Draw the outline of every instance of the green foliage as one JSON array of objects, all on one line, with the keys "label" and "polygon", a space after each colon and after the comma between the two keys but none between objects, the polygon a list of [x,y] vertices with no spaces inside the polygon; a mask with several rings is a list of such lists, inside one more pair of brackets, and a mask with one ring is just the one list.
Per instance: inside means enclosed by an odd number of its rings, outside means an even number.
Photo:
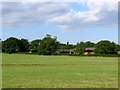
[{"label": "green foliage", "polygon": [[95,51],[96,53],[101,54],[113,54],[117,53],[117,46],[114,42],[106,41],[108,40],[104,40],[99,42],[95,45],[96,50],[95,48]]},{"label": "green foliage", "polygon": [[3,52],[9,53],[13,53],[21,51],[20,50],[20,40],[16,39],[18,38],[11,37],[9,38],[5,41],[2,43],[2,46]]},{"label": "green foliage", "polygon": [[117,51],[120,51],[120,45],[117,45]]},{"label": "green foliage", "polygon": [[44,55],[50,55],[55,54],[56,50],[58,49],[58,45],[57,38],[56,37],[52,38],[51,35],[47,34],[41,41],[41,42],[38,48],[38,53]]},{"label": "green foliage", "polygon": [[9,54],[13,53],[22,52],[27,52],[28,51],[29,43],[27,39],[22,39],[20,40],[16,38],[12,37],[11,37],[6,40],[2,42],[2,51],[6,53],[11,53]]},{"label": "green foliage", "polygon": [[61,43],[57,41],[57,37],[52,37],[52,36],[48,34],[42,39],[36,39],[30,42],[26,39],[19,39],[12,37],[11,37],[4,41],[2,41],[2,45],[0,45],[1,48],[2,46],[2,52],[9,53],[16,53],[20,52],[19,53],[23,52],[24,53],[29,52],[33,54],[48,55],[54,55],[59,54],[59,51],[62,50],[66,49],[69,50],[75,50],[74,56],[75,55],[80,55],[84,54],[85,50],[85,48],[89,48],[91,47],[93,48],[94,46],[96,54],[100,55],[107,54],[117,54],[117,51],[120,51],[120,45],[117,45],[113,42],[112,42],[105,40],[101,41],[96,44],[92,42],[89,42],[91,41],[77,43],[76,45],[71,44],[70,45],[68,41],[66,44]]},{"label": "green foliage", "polygon": [[89,41],[85,42],[83,42],[77,43],[76,48],[76,52],[78,55],[82,55],[85,51],[85,48],[92,47],[94,47],[95,44]]},{"label": "green foliage", "polygon": [[21,39],[20,42],[20,48],[21,50],[19,51],[24,52],[28,52],[29,50],[29,41],[26,39]]},{"label": "green foliage", "polygon": [[79,42],[81,43],[77,43],[76,48],[76,53],[78,53],[80,55],[84,53],[86,45],[84,42]]},{"label": "green foliage", "polygon": [[0,41],[0,52],[2,52],[2,41]]},{"label": "green foliage", "polygon": [[71,44],[66,44],[60,43],[59,45],[59,49],[75,49],[75,45]]},{"label": "green foliage", "polygon": [[31,43],[29,49],[32,53],[38,52],[38,46],[40,45],[41,41],[40,39],[38,39],[31,41]]},{"label": "green foliage", "polygon": [[92,42],[88,41],[84,44],[87,44],[84,46],[89,47],[94,47],[95,44]]}]

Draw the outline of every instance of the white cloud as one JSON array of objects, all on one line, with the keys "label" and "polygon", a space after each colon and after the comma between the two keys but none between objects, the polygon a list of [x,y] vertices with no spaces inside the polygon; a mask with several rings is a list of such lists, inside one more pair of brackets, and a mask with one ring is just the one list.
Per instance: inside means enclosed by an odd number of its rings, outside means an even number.
[{"label": "white cloud", "polygon": [[24,0],[20,3],[3,3],[3,7],[2,8],[3,12],[2,16],[3,20],[3,26],[8,27],[13,27],[17,26],[35,24],[46,23],[55,24],[57,25],[64,30],[79,30],[92,27],[108,27],[108,29],[111,25],[112,27],[117,25],[118,5],[118,0],[76,0],[80,2],[77,3],[81,3],[85,2],[88,8],[88,10],[86,11],[77,11],[73,9],[70,7],[71,1],[65,0],[65,2],[60,2],[59,0],[55,0],[58,2],[40,2],[37,0],[30,0],[30,3]]},{"label": "white cloud", "polygon": [[67,4],[61,3],[60,4],[56,3],[52,3],[48,2],[49,3],[44,2],[46,3],[42,3],[38,2],[40,3],[3,3],[3,9],[2,7],[3,11],[2,17],[3,19],[3,25],[8,26],[13,26],[11,27],[29,24],[34,24],[38,23],[37,24],[45,22],[47,22],[48,19],[53,17],[61,15],[67,12]]},{"label": "white cloud", "polygon": [[3,2],[19,2],[26,3],[30,2],[34,3],[38,2],[36,3],[41,2],[81,2],[79,3],[83,2],[86,2],[88,0],[63,0],[65,1],[57,0],[52,1],[54,0],[0,0]]},{"label": "white cloud", "polygon": [[59,16],[49,19],[49,23],[50,21],[51,23],[59,25],[59,27],[60,27],[65,30],[76,30],[74,29],[80,30],[84,28],[97,27],[97,28],[102,27],[106,27],[111,28],[109,27],[117,26],[118,12],[118,0],[89,0],[87,1],[87,5],[89,9],[89,10],[84,12],[72,10],[70,12],[63,15]]}]

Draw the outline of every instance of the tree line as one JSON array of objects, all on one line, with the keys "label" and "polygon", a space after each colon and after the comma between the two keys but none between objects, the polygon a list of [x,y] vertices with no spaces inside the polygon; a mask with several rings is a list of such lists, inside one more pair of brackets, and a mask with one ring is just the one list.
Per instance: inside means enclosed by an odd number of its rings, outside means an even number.
[{"label": "tree line", "polygon": [[69,44],[69,42],[65,43],[67,44],[62,43],[57,40],[57,37],[52,37],[52,36],[48,34],[42,39],[36,39],[30,42],[26,39],[22,38],[24,39],[20,39],[13,37],[7,38],[6,40],[2,41],[1,41],[0,45],[2,45],[2,52],[11,54],[12,53],[30,53],[42,55],[54,55],[58,54],[58,51],[61,50],[65,49],[70,50],[74,50],[75,52],[75,54],[81,55],[85,52],[85,48],[90,47],[94,47],[95,49],[94,53],[95,52],[97,54],[117,54],[118,51],[120,51],[120,45],[117,44],[113,42],[106,40],[102,40],[96,43],[90,42],[91,41],[84,42],[82,41],[76,44],[77,45]]}]

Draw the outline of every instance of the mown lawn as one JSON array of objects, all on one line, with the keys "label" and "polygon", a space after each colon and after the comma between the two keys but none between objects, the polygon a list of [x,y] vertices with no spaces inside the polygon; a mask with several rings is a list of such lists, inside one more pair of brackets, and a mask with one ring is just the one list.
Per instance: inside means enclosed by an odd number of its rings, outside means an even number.
[{"label": "mown lawn", "polygon": [[3,54],[2,60],[3,62],[3,66],[2,70],[3,74],[2,78],[3,82],[3,88],[117,88],[118,86],[118,58],[116,57],[90,57],[70,56],[47,56],[31,55],[11,54]]}]

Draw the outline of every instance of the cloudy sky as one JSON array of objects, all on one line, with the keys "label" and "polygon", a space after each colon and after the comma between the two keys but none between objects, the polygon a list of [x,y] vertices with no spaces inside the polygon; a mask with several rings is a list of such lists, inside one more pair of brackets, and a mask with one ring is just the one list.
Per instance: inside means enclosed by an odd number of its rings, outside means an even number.
[{"label": "cloudy sky", "polygon": [[57,1],[59,2],[47,2],[49,1],[43,2],[39,2],[36,0],[30,0],[30,2],[20,1],[22,2],[3,2],[2,5],[2,39],[4,40],[9,37],[25,38],[29,40],[30,41],[35,39],[42,38],[47,34],[51,34],[53,36],[57,36],[58,40],[64,43],[69,42],[74,44],[81,41],[88,41],[97,42],[101,40],[108,40],[116,42],[118,42],[118,0],[79,0],[75,2],[72,2],[72,0],[68,2],[67,0],[63,2]]}]

